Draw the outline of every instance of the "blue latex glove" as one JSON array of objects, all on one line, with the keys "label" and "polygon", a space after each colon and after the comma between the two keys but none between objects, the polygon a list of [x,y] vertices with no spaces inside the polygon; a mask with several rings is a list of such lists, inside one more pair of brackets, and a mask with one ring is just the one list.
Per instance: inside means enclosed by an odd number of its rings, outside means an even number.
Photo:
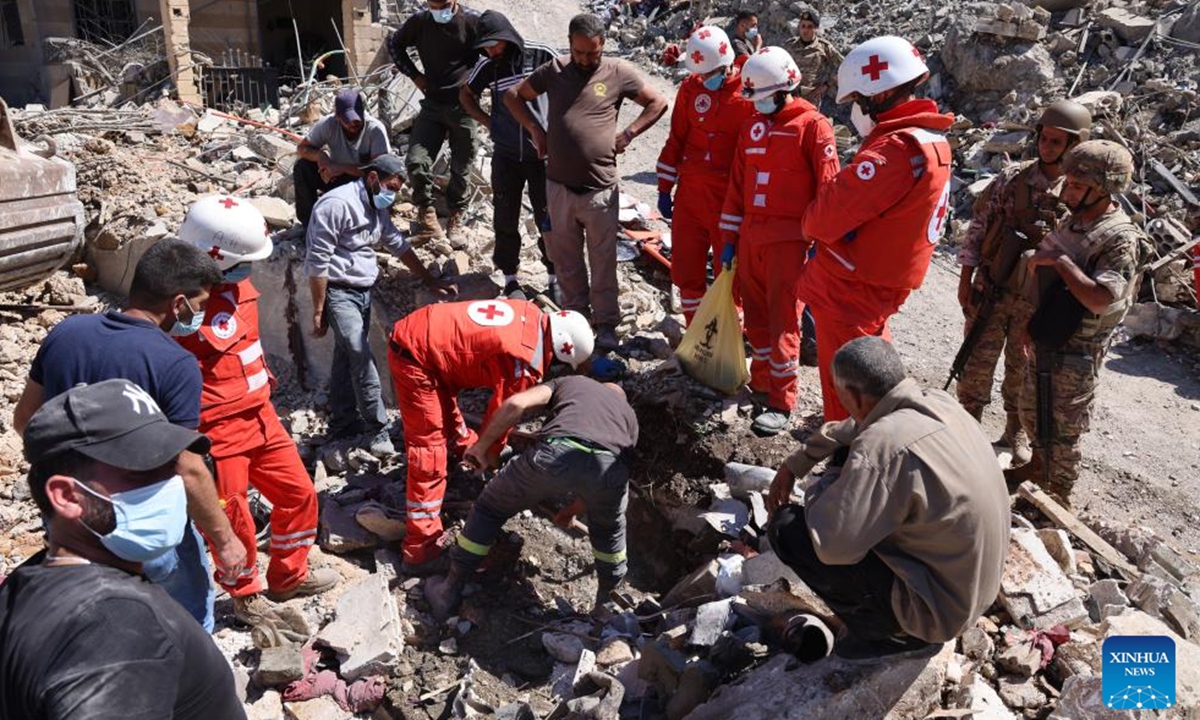
[{"label": "blue latex glove", "polygon": [[673,212],[673,203],[671,195],[669,192],[663,192],[659,191],[658,198],[657,207],[662,216],[667,219],[671,219]]},{"label": "blue latex glove", "polygon": [[735,255],[735,246],[732,244],[725,244],[723,247],[720,260],[722,265],[725,269],[731,269],[733,260]]},{"label": "blue latex glove", "polygon": [[605,356],[600,356],[593,359],[591,363],[590,375],[595,379],[602,382],[610,382],[624,375],[627,369],[625,363],[619,360],[615,360]]}]

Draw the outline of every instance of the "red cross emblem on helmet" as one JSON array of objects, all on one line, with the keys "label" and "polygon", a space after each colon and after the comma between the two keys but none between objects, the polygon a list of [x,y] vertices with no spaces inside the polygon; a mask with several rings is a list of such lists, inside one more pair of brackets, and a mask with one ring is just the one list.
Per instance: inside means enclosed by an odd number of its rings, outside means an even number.
[{"label": "red cross emblem on helmet", "polygon": [[719,46],[718,50],[718,54],[722,57],[728,54],[728,50],[729,50],[727,42],[722,42]]},{"label": "red cross emblem on helmet", "polygon": [[691,60],[697,65],[701,65],[704,61],[704,56],[702,52],[698,50],[696,50],[691,53]]},{"label": "red cross emblem on helmet", "polygon": [[223,205],[226,209],[230,209],[239,205],[231,198],[227,197],[220,200],[219,204]]},{"label": "red cross emblem on helmet", "polygon": [[564,354],[569,355],[573,352],[574,348],[573,344],[569,342],[564,342],[561,347],[561,352]]},{"label": "red cross emblem on helmet", "polygon": [[711,31],[707,29],[701,29],[697,35],[698,39],[703,40],[708,39],[711,35]]},{"label": "red cross emblem on helmet", "polygon": [[787,76],[789,83],[793,83],[797,82],[798,78],[798,74],[796,68],[790,68],[787,72]]},{"label": "red cross emblem on helmet", "polygon": [[868,64],[862,67],[861,71],[863,75],[869,76],[872,82],[878,81],[884,71],[888,70],[889,66],[889,62],[882,61],[878,55],[872,55],[869,60]]}]

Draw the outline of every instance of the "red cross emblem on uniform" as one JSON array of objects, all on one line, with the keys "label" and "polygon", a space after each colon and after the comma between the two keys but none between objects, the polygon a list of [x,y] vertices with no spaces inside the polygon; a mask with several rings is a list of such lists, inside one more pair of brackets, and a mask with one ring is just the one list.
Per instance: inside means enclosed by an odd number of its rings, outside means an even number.
[{"label": "red cross emblem on uniform", "polygon": [[476,301],[469,304],[467,310],[468,317],[478,325],[494,327],[508,326],[515,318],[515,313],[512,307],[505,303],[497,301]]},{"label": "red cross emblem on uniform", "polygon": [[226,209],[230,209],[238,205],[232,198],[227,197],[220,200],[219,203],[223,205]]},{"label": "red cross emblem on uniform", "polygon": [[861,68],[862,74],[870,76],[871,80],[874,82],[879,80],[883,72],[889,68],[889,63],[882,61],[878,55],[871,55],[869,63]]},{"label": "red cross emblem on uniform", "polygon": [[214,245],[211,250],[206,254],[215,260],[223,260],[224,257],[219,246]]},{"label": "red cross emblem on uniform", "polygon": [[698,65],[704,62],[704,54],[698,50],[696,50],[691,53],[691,59],[694,63]]},{"label": "red cross emblem on uniform", "polygon": [[573,353],[574,347],[570,342],[564,342],[561,347],[561,351],[563,354],[570,355]]},{"label": "red cross emblem on uniform", "polygon": [[703,40],[707,39],[711,36],[711,32],[707,29],[702,29],[697,35],[698,39]]},{"label": "red cross emblem on uniform", "polygon": [[221,318],[215,325],[221,330],[227,330],[229,322],[227,318]]},{"label": "red cross emblem on uniform", "polygon": [[728,52],[728,45],[726,42],[722,42],[719,46],[718,53],[721,56],[725,56]]},{"label": "red cross emblem on uniform", "polygon": [[497,317],[495,316],[504,314],[504,311],[494,304],[485,307],[479,310],[480,314],[484,315],[489,320],[493,320]]}]

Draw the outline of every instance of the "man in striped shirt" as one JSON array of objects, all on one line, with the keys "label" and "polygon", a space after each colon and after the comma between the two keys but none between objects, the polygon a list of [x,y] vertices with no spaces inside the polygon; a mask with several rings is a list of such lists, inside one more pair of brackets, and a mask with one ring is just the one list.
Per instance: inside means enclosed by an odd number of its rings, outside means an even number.
[{"label": "man in striped shirt", "polygon": [[[526,131],[515,119],[502,100],[504,92],[520,83],[538,67],[554,59],[559,53],[548,45],[525,41],[502,13],[488,10],[478,20],[476,48],[484,54],[460,89],[460,102],[468,114],[488,129],[494,144],[491,179],[493,190],[495,242],[493,261],[505,276],[504,294],[511,299],[526,299],[517,279],[521,246],[520,220],[523,189],[528,183],[528,194],[538,228],[538,243],[549,278],[548,295],[557,302],[557,286],[554,268],[546,253],[543,232],[548,229],[548,219],[545,174],[546,164]],[[546,127],[546,98],[540,97],[527,104],[542,127]],[[479,99],[489,89],[491,93],[491,111],[489,116],[480,106]]]}]

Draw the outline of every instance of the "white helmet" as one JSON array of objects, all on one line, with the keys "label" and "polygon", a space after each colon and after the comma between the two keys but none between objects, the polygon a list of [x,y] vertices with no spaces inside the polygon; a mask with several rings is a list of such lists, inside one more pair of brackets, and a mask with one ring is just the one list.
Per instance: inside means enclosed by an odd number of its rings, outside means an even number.
[{"label": "white helmet", "polygon": [[904,84],[914,79],[927,77],[929,71],[918,49],[905,39],[894,36],[881,36],[866,41],[851,50],[845,57],[838,70],[838,103],[846,102],[851,94],[857,93],[865,97],[871,97]]},{"label": "white helmet", "polygon": [[724,30],[713,26],[702,26],[692,33],[687,42],[684,60],[686,69],[693,74],[706,74],[721,66],[728,67],[734,63],[734,53],[728,37]]},{"label": "white helmet", "polygon": [[594,334],[586,318],[578,312],[566,310],[550,313],[550,331],[554,354],[560,360],[576,368],[592,355],[595,339]]},{"label": "white helmet", "polygon": [[748,99],[755,100],[771,95],[779,91],[790,91],[796,88],[801,80],[801,73],[790,54],[783,47],[771,46],[760,50],[747,60],[741,71],[744,96]]},{"label": "white helmet", "polygon": [[179,238],[198,247],[215,260],[221,270],[225,271],[240,263],[267,258],[272,253],[272,244],[264,217],[247,199],[224,195],[215,195],[198,200],[189,209],[178,234]]}]

